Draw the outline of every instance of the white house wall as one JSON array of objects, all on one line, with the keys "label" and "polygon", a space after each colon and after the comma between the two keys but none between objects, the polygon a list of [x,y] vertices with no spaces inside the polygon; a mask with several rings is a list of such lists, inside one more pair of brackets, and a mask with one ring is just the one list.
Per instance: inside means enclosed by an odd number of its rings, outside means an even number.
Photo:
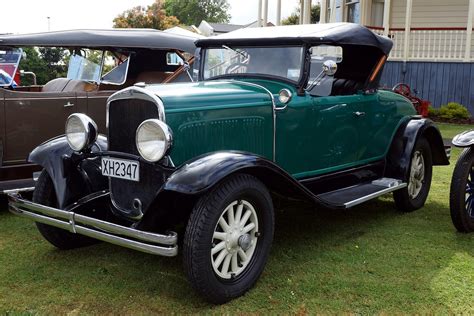
[{"label": "white house wall", "polygon": [[[414,28],[425,27],[449,28],[452,27],[466,27],[468,12],[468,4],[469,0],[413,0],[412,22],[410,26]],[[392,0],[391,3],[391,19],[390,28],[404,28],[405,24],[406,8],[406,0]]]}]

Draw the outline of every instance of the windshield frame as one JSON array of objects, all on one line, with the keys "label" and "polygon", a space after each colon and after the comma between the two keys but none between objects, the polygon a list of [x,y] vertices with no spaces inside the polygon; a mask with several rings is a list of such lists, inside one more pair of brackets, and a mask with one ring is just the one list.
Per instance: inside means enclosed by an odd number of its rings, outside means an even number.
[{"label": "windshield frame", "polygon": [[[222,45],[209,46],[201,48],[200,57],[201,61],[199,67],[199,81],[210,81],[222,79],[240,79],[247,78],[268,79],[282,81],[289,84],[299,88],[307,75],[305,70],[306,68],[307,45],[243,45],[236,47],[227,45],[223,43]],[[215,76],[211,78],[204,78],[204,68],[206,63],[206,59],[207,51],[211,49],[226,49],[230,48],[233,50],[241,48],[280,48],[282,47],[301,48],[301,56],[300,75],[297,80],[293,80],[283,77],[268,74],[246,73],[240,73],[226,74]],[[225,46],[229,48],[224,47]]]}]

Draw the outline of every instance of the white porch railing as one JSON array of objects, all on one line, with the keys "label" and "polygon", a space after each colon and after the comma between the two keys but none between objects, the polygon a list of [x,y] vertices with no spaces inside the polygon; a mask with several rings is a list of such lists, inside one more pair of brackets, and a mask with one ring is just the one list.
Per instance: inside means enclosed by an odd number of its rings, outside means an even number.
[{"label": "white porch railing", "polygon": [[[408,43],[408,53],[407,60],[420,61],[446,61],[451,62],[470,61],[474,60],[473,47],[470,48],[471,53],[468,60],[465,59],[467,30],[460,28],[413,28],[410,32]],[[405,39],[406,33],[404,29],[390,29],[388,36],[393,40],[394,45],[388,60],[405,60]],[[376,34],[383,35],[384,31],[382,28],[376,28],[370,27]]]}]

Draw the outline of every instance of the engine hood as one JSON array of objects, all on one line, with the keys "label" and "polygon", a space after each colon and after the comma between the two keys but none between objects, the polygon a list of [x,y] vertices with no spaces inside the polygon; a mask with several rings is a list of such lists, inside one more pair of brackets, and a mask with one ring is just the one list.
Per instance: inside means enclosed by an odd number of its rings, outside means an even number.
[{"label": "engine hood", "polygon": [[165,108],[165,112],[174,112],[190,110],[202,107],[217,107],[254,105],[272,102],[270,94],[263,88],[256,85],[238,81],[211,81],[207,82],[148,85],[145,89],[159,97],[163,102]]}]

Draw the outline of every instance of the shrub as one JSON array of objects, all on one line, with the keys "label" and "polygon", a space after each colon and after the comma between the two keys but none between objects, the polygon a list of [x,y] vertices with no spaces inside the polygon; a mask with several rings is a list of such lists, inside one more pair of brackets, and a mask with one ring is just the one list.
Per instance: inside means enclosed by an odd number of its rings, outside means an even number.
[{"label": "shrub", "polygon": [[469,119],[471,116],[470,112],[462,105],[458,103],[454,102],[450,102],[449,104],[443,105],[438,109],[431,107],[430,106],[428,112],[430,117],[444,119],[442,120],[464,119]]}]

